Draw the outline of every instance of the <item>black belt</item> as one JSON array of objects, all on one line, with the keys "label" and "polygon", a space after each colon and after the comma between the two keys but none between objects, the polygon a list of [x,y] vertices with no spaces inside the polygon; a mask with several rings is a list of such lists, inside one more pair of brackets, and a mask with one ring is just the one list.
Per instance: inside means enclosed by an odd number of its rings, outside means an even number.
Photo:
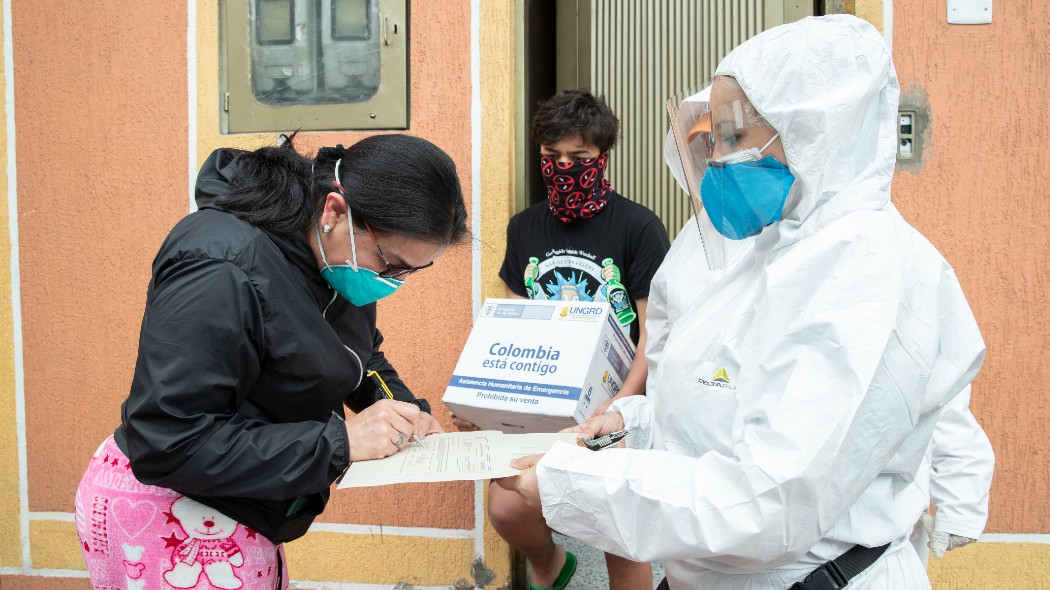
[{"label": "black belt", "polygon": [[837,558],[824,564],[805,577],[802,581],[796,583],[788,590],[839,590],[846,587],[851,579],[858,575],[881,557],[890,545],[888,544],[879,547],[871,548],[856,545],[845,553]]},{"label": "black belt", "polygon": [[[848,551],[834,560],[828,562],[812,572],[803,580],[791,586],[788,590],[839,590],[846,587],[850,580],[878,560],[890,545],[888,544],[879,547],[869,548],[858,545]],[[669,590],[668,580],[664,578],[656,590]]]}]

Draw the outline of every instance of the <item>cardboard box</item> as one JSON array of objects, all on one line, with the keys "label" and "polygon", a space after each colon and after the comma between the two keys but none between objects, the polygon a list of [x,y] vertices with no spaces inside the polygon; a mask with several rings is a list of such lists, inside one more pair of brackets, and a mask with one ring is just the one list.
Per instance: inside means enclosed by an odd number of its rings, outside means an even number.
[{"label": "cardboard box", "polygon": [[621,328],[607,303],[488,299],[483,304],[442,400],[459,417],[472,422],[482,429],[508,432],[555,432],[584,421],[597,406],[619,392],[635,354],[634,345]]}]

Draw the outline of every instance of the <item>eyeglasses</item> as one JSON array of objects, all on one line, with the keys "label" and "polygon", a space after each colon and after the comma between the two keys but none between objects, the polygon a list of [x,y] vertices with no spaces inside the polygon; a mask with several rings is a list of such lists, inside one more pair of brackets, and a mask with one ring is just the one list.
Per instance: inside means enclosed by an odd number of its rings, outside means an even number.
[{"label": "eyeglasses", "polygon": [[396,278],[401,276],[408,275],[426,269],[433,265],[433,261],[418,267],[408,267],[391,265],[376,238],[373,231],[366,222],[365,226],[376,245],[377,250],[383,262],[387,267],[385,271],[378,273],[381,278]]}]

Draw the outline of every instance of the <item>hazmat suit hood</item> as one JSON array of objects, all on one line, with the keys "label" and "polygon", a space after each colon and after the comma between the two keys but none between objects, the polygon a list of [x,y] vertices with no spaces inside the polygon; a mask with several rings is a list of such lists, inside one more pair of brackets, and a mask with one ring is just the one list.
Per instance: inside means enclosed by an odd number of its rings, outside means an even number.
[{"label": "hazmat suit hood", "polygon": [[[896,118],[899,100],[899,86],[889,51],[871,24],[848,14],[809,19],[762,33],[762,43],[745,43],[735,49],[720,62],[715,74],[733,77],[759,113],[780,133],[790,170],[796,179],[781,221],[763,232],[757,247],[775,249],[802,239],[854,211],[887,207],[896,156]],[[791,34],[797,27],[805,27],[806,35]]]}]

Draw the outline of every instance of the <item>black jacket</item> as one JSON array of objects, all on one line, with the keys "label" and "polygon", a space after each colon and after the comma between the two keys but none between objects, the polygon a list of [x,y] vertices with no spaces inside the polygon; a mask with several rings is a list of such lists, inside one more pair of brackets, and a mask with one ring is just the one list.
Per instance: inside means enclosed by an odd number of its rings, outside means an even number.
[{"label": "black jacket", "polygon": [[129,458],[134,475],[144,483],[173,489],[220,511],[277,543],[301,537],[328,500],[331,485],[350,462],[343,404],[357,412],[384,396],[364,374],[369,370],[379,371],[397,399],[414,402],[428,412],[426,400],[416,400],[381,353],[382,336],[376,328],[376,305],[357,307],[335,294],[322,277],[304,236],[283,237],[260,229],[223,210],[222,204],[239,150],[216,150],[205,163],[197,182],[197,210],[174,226],[154,260],[140,335],[138,355],[130,393],[122,408],[122,422],[115,432],[116,442]]}]

